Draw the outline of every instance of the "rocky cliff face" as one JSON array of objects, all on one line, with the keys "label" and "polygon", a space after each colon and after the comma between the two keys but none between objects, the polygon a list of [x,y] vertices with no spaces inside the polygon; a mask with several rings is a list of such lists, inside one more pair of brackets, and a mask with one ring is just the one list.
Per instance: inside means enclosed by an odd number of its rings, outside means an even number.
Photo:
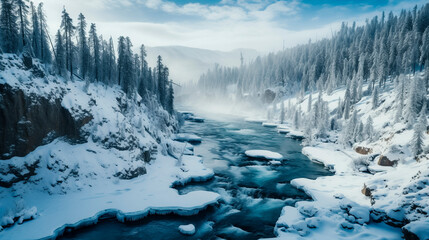
[{"label": "rocky cliff face", "polygon": [[80,134],[80,128],[91,120],[92,116],[88,113],[85,117],[74,119],[68,110],[61,105],[61,99],[50,99],[33,94],[27,94],[22,90],[13,88],[9,85],[5,84],[0,84],[0,159],[9,159],[15,156],[24,156],[39,146],[50,142],[54,139],[60,136],[65,136],[74,141],[78,141]]}]

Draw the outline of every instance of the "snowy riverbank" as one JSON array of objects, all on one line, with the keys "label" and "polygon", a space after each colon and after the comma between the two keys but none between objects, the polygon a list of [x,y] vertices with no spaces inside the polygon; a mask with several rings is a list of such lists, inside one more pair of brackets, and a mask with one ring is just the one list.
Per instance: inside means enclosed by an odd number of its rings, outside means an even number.
[{"label": "snowy riverbank", "polygon": [[[204,209],[209,205],[216,203],[220,197],[217,193],[202,191],[196,191],[183,195],[179,195],[177,190],[171,187],[178,179],[185,182],[204,177],[211,178],[210,171],[205,168],[198,157],[184,155],[182,169],[186,169],[186,173],[177,166],[177,160],[170,157],[158,155],[157,160],[147,166],[147,174],[131,180],[99,180],[91,183],[93,187],[66,194],[51,194],[36,190],[32,191],[28,189],[21,195],[27,206],[37,207],[37,214],[33,220],[4,229],[0,234],[0,239],[36,239],[50,237],[55,237],[63,232],[66,227],[78,227],[96,223],[99,217],[106,214],[114,214],[119,221],[131,221],[143,218],[149,214],[160,214],[173,213],[181,215],[190,215],[195,214]],[[1,189],[0,194],[2,201],[2,205],[14,202],[14,192],[8,189]],[[22,187],[26,188],[23,183]]]},{"label": "snowy riverbank", "polygon": [[[420,239],[429,239],[429,219],[426,213],[429,211],[429,163],[427,155],[420,155],[418,162],[413,157],[410,146],[413,131],[401,122],[393,122],[397,109],[391,107],[398,104],[395,95],[396,87],[390,82],[386,87],[380,90],[378,106],[373,109],[371,97],[364,97],[352,107],[358,117],[363,122],[370,117],[374,119],[372,140],[357,140],[351,147],[343,145],[344,130],[327,130],[327,137],[308,139],[308,133],[305,134],[303,153],[311,160],[322,164],[335,173],[335,176],[321,177],[315,180],[303,179],[295,179],[290,183],[304,191],[313,198],[313,202],[303,201],[298,202],[293,206],[285,206],[276,225],[275,232],[279,239],[343,239],[347,238],[390,239],[398,239],[402,237],[409,239],[416,237]],[[308,94],[301,98],[293,98],[284,102],[285,106],[292,105],[294,109],[299,109],[298,121],[305,122],[297,128],[296,115],[289,118],[292,129],[306,131],[305,120],[310,108],[308,102],[311,98]],[[346,89],[338,89],[328,96],[325,92],[321,98],[330,114],[335,115],[337,111],[338,102],[346,93]],[[268,110],[276,117],[271,121],[278,121],[281,117],[281,104],[277,104],[274,109]],[[321,100],[317,99],[318,93],[311,102],[316,106]],[[428,138],[424,137],[424,146],[429,146]],[[290,109],[285,109],[286,114],[292,115]],[[350,120],[342,124],[350,124]]]}]

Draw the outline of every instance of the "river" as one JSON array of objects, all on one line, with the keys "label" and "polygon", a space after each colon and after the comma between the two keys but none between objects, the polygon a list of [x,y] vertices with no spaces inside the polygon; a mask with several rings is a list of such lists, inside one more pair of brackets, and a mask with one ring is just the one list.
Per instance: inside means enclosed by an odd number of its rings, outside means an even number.
[{"label": "river", "polygon": [[[310,161],[301,151],[300,141],[289,138],[277,133],[275,128],[267,128],[258,123],[249,123],[238,117],[224,116],[218,116],[214,118],[207,118],[204,123],[186,122],[180,132],[193,133],[199,135],[203,139],[202,143],[195,145],[195,154],[203,157],[205,165],[213,169],[216,175],[212,180],[202,183],[193,183],[177,188],[181,194],[195,190],[206,190],[218,192],[222,197],[220,204],[201,212],[197,215],[185,217],[173,215],[157,216],[150,216],[140,221],[129,223],[121,223],[113,219],[106,219],[101,221],[96,225],[84,228],[65,234],[61,239],[79,239],[84,240],[101,239],[105,240],[114,239],[214,239],[218,237],[228,239],[255,239],[267,237],[274,237],[274,227],[283,206],[292,205],[298,200],[310,199],[306,194],[290,185],[290,181],[295,178],[315,178],[332,174],[321,165]],[[268,161],[247,159],[243,153],[251,149],[264,149],[281,153],[285,159],[279,164],[272,165]],[[198,231],[192,236],[181,235],[178,231],[178,225],[193,223]]]}]

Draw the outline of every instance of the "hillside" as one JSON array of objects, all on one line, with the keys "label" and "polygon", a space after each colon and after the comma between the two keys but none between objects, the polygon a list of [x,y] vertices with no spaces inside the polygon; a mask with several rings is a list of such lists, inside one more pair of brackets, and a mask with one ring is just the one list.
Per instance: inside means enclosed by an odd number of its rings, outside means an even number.
[{"label": "hillside", "polygon": [[[303,153],[312,160],[321,163],[334,172],[335,176],[321,177],[315,180],[303,179],[294,179],[291,184],[303,190],[313,198],[312,202],[304,201],[298,202],[293,206],[285,206],[276,225],[276,233],[279,239],[299,239],[303,237],[315,239],[337,239],[345,237],[378,239],[382,238],[395,239],[399,237],[390,226],[401,227],[406,239],[426,239],[429,235],[429,219],[427,214],[429,207],[427,199],[429,192],[429,156],[426,151],[429,141],[425,127],[423,139],[424,152],[416,157],[413,153],[413,136],[416,130],[408,126],[404,121],[406,115],[405,111],[400,119],[395,121],[400,101],[399,95],[401,87],[400,80],[397,79],[393,82],[388,82],[380,91],[377,106],[373,108],[374,98],[365,91],[363,97],[351,107],[349,120],[338,116],[338,111],[343,111],[341,103],[347,93],[346,88],[337,89],[330,95],[323,93],[319,99],[319,93],[306,94],[302,97],[286,98],[269,109],[271,121],[279,124],[278,128],[293,135],[301,134],[307,138],[303,140]],[[315,137],[318,131],[307,127],[315,113],[321,106],[327,106],[328,119],[334,119],[338,122],[330,121],[323,137]],[[358,121],[353,130],[358,132],[344,140],[344,136],[354,118]],[[401,80],[413,82],[424,77],[424,72],[415,76],[401,76]],[[373,119],[371,137],[366,137],[369,117]],[[410,83],[404,95],[409,96],[412,89]],[[403,108],[409,107],[410,102],[406,101]],[[361,136],[361,139],[352,140],[354,136]],[[366,125],[360,130],[360,122]],[[286,122],[280,124],[282,117]],[[323,117],[315,123],[323,121]],[[282,104],[286,107],[281,111]],[[337,128],[332,124],[343,127]],[[369,86],[364,85],[364,90]]]},{"label": "hillside", "polygon": [[183,156],[182,164],[178,164],[176,159],[184,149],[184,144],[169,140],[178,127],[177,120],[160,106],[157,101],[147,102],[137,95],[133,98],[128,97],[118,86],[107,86],[102,83],[87,84],[83,81],[71,81],[49,73],[44,65],[35,60],[31,67],[26,66],[19,56],[12,54],[1,54],[0,59],[0,127],[0,134],[2,141],[0,168],[0,239],[36,239],[61,235],[65,229],[83,226],[97,222],[99,217],[108,215],[115,216],[120,221],[140,219],[150,213],[174,212],[178,214],[192,214],[217,201],[218,197],[216,193],[197,191],[182,195],[172,188],[175,184],[188,182],[195,178],[201,180],[212,177],[213,172],[202,165],[200,158],[191,155]]}]

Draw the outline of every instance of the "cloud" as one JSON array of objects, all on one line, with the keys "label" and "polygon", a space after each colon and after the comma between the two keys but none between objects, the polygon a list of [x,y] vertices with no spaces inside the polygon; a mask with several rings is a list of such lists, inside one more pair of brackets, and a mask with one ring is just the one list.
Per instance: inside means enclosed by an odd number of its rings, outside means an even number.
[{"label": "cloud", "polygon": [[[242,47],[251,48],[264,52],[280,50],[283,46],[285,40],[286,47],[307,42],[309,38],[318,39],[331,36],[331,32],[339,28],[341,21],[346,20],[364,22],[365,18],[370,18],[384,10],[408,8],[415,4],[423,4],[425,0],[409,1],[394,0],[382,6],[372,7],[362,2],[358,3],[327,5],[317,4],[304,0],[222,0],[218,3],[208,4],[204,1],[179,4],[169,0],[45,0],[45,5],[52,35],[59,27],[62,8],[66,7],[75,20],[81,11],[86,17],[89,23],[97,22],[98,32],[106,37],[113,36],[115,40],[121,35],[130,36],[135,46],[143,43],[149,46],[182,45],[192,47],[222,50],[229,50]],[[35,0],[36,4],[42,0]]]}]

